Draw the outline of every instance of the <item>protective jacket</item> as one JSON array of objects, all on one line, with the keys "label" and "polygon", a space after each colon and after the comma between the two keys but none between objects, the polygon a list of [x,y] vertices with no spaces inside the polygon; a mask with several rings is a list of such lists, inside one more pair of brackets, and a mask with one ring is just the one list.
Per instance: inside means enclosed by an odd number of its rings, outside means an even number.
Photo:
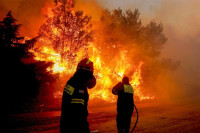
[{"label": "protective jacket", "polygon": [[133,112],[134,103],[133,96],[133,89],[131,85],[127,82],[128,83],[119,82],[114,88],[113,86],[112,92],[113,94],[118,95],[117,108],[117,126],[119,133],[128,133],[130,128],[131,117]]},{"label": "protective jacket", "polygon": [[90,71],[82,69],[78,69],[74,75],[74,76],[70,78],[66,85],[64,89],[62,101],[61,114],[60,128],[60,132],[68,133],[69,132],[78,132],[83,133],[81,132],[88,133],[90,132],[89,127],[89,125],[87,121],[88,112],[87,107],[89,97],[88,93],[87,88],[92,88],[95,86],[96,82],[96,80],[94,76],[92,71]]}]

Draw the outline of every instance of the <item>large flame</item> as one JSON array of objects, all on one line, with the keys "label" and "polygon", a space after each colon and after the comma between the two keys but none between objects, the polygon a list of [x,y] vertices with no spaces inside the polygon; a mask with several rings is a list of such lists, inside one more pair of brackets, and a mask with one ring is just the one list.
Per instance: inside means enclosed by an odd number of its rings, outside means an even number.
[{"label": "large flame", "polygon": [[[71,76],[76,70],[76,66],[83,56],[87,54],[94,64],[94,73],[97,80],[97,84],[95,88],[89,91],[90,99],[97,99],[104,100],[110,102],[115,101],[116,97],[112,94],[111,90],[114,85],[121,81],[124,75],[132,73],[130,77],[131,81],[130,82],[134,89],[134,94],[140,98],[141,100],[146,99],[152,99],[155,97],[144,96],[141,91],[140,85],[142,84],[142,80],[141,73],[142,69],[143,61],[140,61],[140,63],[135,65],[130,63],[131,59],[127,57],[128,49],[121,49],[119,54],[117,57],[113,57],[112,64],[113,65],[109,65],[104,62],[105,57],[102,53],[102,49],[94,42],[87,45],[87,51],[85,50],[85,46],[81,47],[78,51],[75,52],[76,56],[73,61],[67,58],[63,59],[60,51],[64,50],[65,52],[69,50],[69,48],[62,49],[62,46],[59,50],[55,50],[50,41],[44,37],[40,37],[36,45],[30,50],[35,56],[35,60],[45,61],[49,62],[53,62],[53,66],[49,67],[46,71],[52,72],[53,74],[58,73],[62,75],[67,75]],[[53,37],[57,37],[62,36],[63,31],[59,30],[53,23],[48,27],[50,31],[52,35],[53,33]],[[56,94],[62,94],[61,91],[63,90],[57,90]],[[49,9],[48,15],[52,17],[52,13]],[[111,50],[115,50],[117,46],[113,46]],[[66,27],[63,27],[65,31],[70,30]],[[64,43],[61,40],[60,43]],[[59,95],[54,95],[57,96]]]}]

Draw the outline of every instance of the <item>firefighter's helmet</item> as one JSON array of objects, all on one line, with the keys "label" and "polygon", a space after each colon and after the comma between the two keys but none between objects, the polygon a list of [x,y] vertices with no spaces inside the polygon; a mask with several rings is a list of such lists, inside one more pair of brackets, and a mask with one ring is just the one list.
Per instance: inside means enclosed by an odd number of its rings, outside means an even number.
[{"label": "firefighter's helmet", "polygon": [[129,78],[126,76],[124,76],[122,80],[122,83],[129,83]]},{"label": "firefighter's helmet", "polygon": [[93,62],[88,59],[89,58],[85,58],[79,62],[77,68],[77,70],[80,69],[88,70],[93,72],[94,68],[93,67]]}]

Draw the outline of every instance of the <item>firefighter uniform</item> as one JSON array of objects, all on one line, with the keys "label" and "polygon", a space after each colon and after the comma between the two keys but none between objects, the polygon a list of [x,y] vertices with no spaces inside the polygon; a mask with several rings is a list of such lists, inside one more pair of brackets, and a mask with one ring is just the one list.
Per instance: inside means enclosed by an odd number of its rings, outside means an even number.
[{"label": "firefighter uniform", "polygon": [[133,97],[133,87],[129,84],[129,80],[128,77],[124,77],[122,81],[123,82],[118,83],[114,88],[113,86],[112,92],[114,95],[118,95],[117,108],[117,119],[116,117],[118,132],[121,133],[129,133],[130,126],[132,113],[133,113],[134,102]]},{"label": "firefighter uniform", "polygon": [[88,133],[90,132],[89,125],[87,121],[88,111],[87,109],[87,105],[89,97],[88,93],[87,88],[93,88],[96,84],[96,80],[93,74],[93,64],[90,60],[86,59],[82,60],[78,65],[76,73],[70,78],[65,87],[63,93],[62,104],[61,111],[60,128],[60,132],[63,133],[69,133],[73,132],[82,133]]}]

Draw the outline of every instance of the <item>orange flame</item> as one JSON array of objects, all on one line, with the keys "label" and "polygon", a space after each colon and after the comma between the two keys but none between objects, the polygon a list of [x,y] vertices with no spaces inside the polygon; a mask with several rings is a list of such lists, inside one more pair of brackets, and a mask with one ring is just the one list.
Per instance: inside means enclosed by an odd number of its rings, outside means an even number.
[{"label": "orange flame", "polygon": [[[98,44],[92,44],[88,45],[88,51],[85,51],[85,49],[80,48],[74,61],[72,63],[71,61],[66,59],[63,61],[61,54],[61,53],[55,51],[53,47],[52,45],[51,47],[49,40],[45,40],[47,39],[41,37],[38,41],[36,45],[30,50],[34,55],[36,60],[51,62],[53,62],[53,66],[47,68],[47,71],[54,73],[52,74],[59,73],[65,75],[72,75],[76,70],[76,66],[86,52],[91,60],[93,61],[94,65],[94,72],[95,76],[97,79],[97,84],[95,88],[91,90],[89,90],[90,98],[91,99],[99,99],[104,100],[110,102],[116,101],[116,97],[112,94],[112,88],[117,82],[121,81],[124,75],[128,73],[131,73],[131,71],[135,71],[134,72],[131,77],[130,75],[131,80],[130,82],[131,84],[134,88],[134,94],[140,98],[141,100],[146,99],[154,99],[154,97],[146,96],[143,95],[141,91],[140,85],[141,85],[143,81],[142,80],[141,74],[143,62],[142,61],[137,65],[136,66],[130,63],[131,59],[126,56],[128,51],[129,50],[123,49],[121,50],[118,57],[114,59],[113,58],[113,62],[112,66],[107,65],[107,64],[102,60],[106,58],[101,53],[102,51],[95,46]],[[51,27],[52,33],[56,36],[60,36],[62,31],[59,31],[53,24],[49,27]],[[55,97],[62,94],[61,91],[57,91],[55,95]],[[113,51],[118,46],[113,46]],[[68,48],[64,48],[65,51],[69,50]],[[52,15],[51,11],[49,15]]]}]

